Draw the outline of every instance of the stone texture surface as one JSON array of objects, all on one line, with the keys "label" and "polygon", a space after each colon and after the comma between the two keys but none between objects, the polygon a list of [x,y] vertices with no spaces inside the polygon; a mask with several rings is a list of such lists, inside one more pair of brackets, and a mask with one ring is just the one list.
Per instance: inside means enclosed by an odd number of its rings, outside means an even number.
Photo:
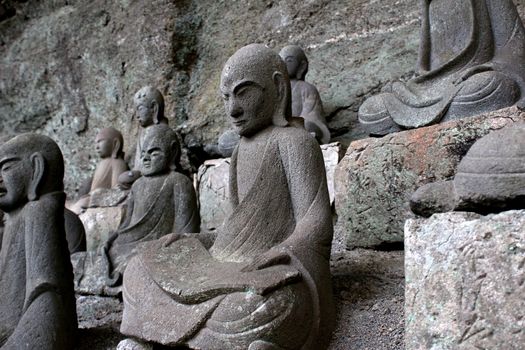
[{"label": "stone texture surface", "polygon": [[229,200],[229,187],[228,182],[230,162],[229,158],[219,159],[207,160],[199,169],[197,176],[197,190],[200,204],[201,230],[216,230],[222,223],[231,213],[232,209]]},{"label": "stone texture surface", "polygon": [[228,123],[222,112],[222,103],[217,94],[220,69],[227,58],[238,48],[250,42],[262,42],[277,50],[290,43],[296,43],[305,48],[311,64],[309,80],[319,88],[335,136],[347,133],[350,129],[348,121],[356,119],[356,111],[363,96],[389,80],[413,71],[417,48],[417,15],[416,0],[387,1],[343,0],[228,1],[164,0],[154,2],[121,0],[109,1],[27,1],[4,0],[1,5],[10,8],[10,16],[0,16],[0,122],[0,134],[11,134],[23,131],[38,131],[58,138],[67,162],[66,184],[69,194],[94,170],[97,159],[94,150],[89,147],[100,127],[113,126],[122,131],[126,141],[137,133],[137,124],[132,122],[132,93],[145,84],[157,85],[165,96],[170,124],[178,127],[183,136],[185,146],[193,156],[199,157],[204,144],[215,142]]},{"label": "stone texture surface", "polygon": [[408,220],[405,227],[406,261],[406,307],[406,349],[521,349],[525,343],[525,267],[525,210],[520,210],[485,216],[466,212],[435,214],[430,219]]},{"label": "stone texture surface", "polygon": [[348,247],[361,246],[365,247],[395,242],[403,242],[403,226],[406,219],[414,217],[409,207],[409,198],[416,189],[426,183],[450,179],[455,173],[457,165],[472,144],[478,139],[493,130],[500,129],[513,123],[525,121],[525,112],[520,112],[517,108],[513,107],[483,115],[424,128],[392,134],[379,139],[369,138],[353,142],[337,167],[335,175],[336,211],[338,218],[336,226],[336,234],[346,234]]},{"label": "stone texture surface", "polygon": [[76,298],[77,313],[79,325],[79,329],[107,328],[118,331],[121,321],[123,308],[121,303],[118,298],[86,295],[77,295]]},{"label": "stone texture surface", "polygon": [[79,217],[83,223],[86,233],[86,245],[87,251],[96,251],[100,246],[104,242],[108,239],[108,236],[111,231],[115,231],[118,227],[124,214],[124,208],[118,205],[117,207],[89,208],[83,213]]},{"label": "stone texture surface", "polygon": [[[229,189],[228,182],[230,158],[208,160],[200,167],[197,176],[197,190],[199,198],[201,221],[201,228],[204,230],[216,230],[222,223],[231,213],[231,207],[229,201]],[[331,204],[333,204],[335,198],[334,181],[335,168],[342,156],[342,148],[340,142],[336,142],[320,146],[322,151],[325,164],[325,168],[327,176],[327,182]]]},{"label": "stone texture surface", "polygon": [[[223,63],[236,49],[250,42],[262,42],[277,50],[288,44],[297,44],[304,48],[310,61],[309,81],[319,89],[333,138],[347,141],[365,135],[357,121],[357,110],[364,98],[378,91],[386,82],[413,75],[417,59],[419,16],[416,0],[325,0],[239,1],[188,0],[180,1],[160,0],[155,2],[122,0],[66,1],[47,0],[33,1],[4,0],[1,6],[8,10],[0,19],[0,136],[25,131],[38,131],[55,137],[64,151],[66,162],[66,190],[71,195],[94,170],[97,158],[90,145],[100,127],[112,126],[122,131],[127,147],[131,146],[130,137],[136,136],[138,126],[132,122],[132,98],[135,91],[146,83],[159,87],[166,99],[166,115],[183,136],[185,150],[193,164],[200,165],[204,156],[203,145],[215,143],[228,123],[222,111],[218,90],[219,73]],[[525,0],[515,0],[522,17],[525,12]]]}]

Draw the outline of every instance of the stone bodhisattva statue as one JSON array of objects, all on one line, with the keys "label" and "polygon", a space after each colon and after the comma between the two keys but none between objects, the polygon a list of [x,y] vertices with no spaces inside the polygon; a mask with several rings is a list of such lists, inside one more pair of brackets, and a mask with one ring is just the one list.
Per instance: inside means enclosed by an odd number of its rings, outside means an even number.
[{"label": "stone bodhisattva statue", "polygon": [[142,145],[141,162],[142,176],[134,182],[126,204],[126,214],[118,230],[109,236],[103,247],[101,252],[89,252],[74,256],[75,261],[81,261],[79,264],[75,263],[75,275],[102,275],[98,280],[102,287],[91,286],[94,294],[113,294],[105,292],[105,285],[109,287],[118,287],[121,283],[121,276],[130,258],[135,254],[140,243],[157,239],[167,234],[175,232],[198,232],[200,222],[195,193],[191,180],[185,176],[175,171],[180,153],[180,146],[175,132],[166,125],[160,124],[151,127],[146,131]]},{"label": "stone bodhisattva statue", "polygon": [[313,85],[305,81],[305,77],[308,71],[308,60],[303,50],[298,46],[290,45],[283,48],[279,54],[286,65],[291,84],[292,112],[292,116],[304,118],[304,127],[308,132],[312,133],[321,144],[327,144],[330,140],[330,133],[325,120],[321,99],[317,88]]},{"label": "stone bodhisattva statue", "polygon": [[421,74],[405,83],[397,82],[387,85],[380,94],[367,99],[360,108],[358,115],[360,122],[366,125],[371,134],[381,135],[407,128],[416,128],[440,122],[467,117],[514,105],[517,101],[520,106],[525,104],[525,31],[516,8],[511,0],[420,0],[422,14],[418,68]]},{"label": "stone bodhisattva statue", "polygon": [[118,179],[121,187],[128,188],[141,176],[141,157],[146,131],[149,127],[160,124],[168,125],[168,121],[164,114],[164,98],[159,90],[150,86],[145,86],[135,93],[134,98],[135,113],[140,126],[136,145],[135,146],[135,153],[132,162],[133,166],[133,170],[123,173]]},{"label": "stone bodhisattva statue", "polygon": [[413,212],[419,215],[427,217],[437,212],[458,211],[470,211],[482,214],[492,213],[515,209],[525,209],[525,124],[518,124],[494,131],[475,142],[458,165],[456,174],[453,180],[431,183],[423,186],[414,193],[410,201],[410,205]]},{"label": "stone bodhisattva statue", "polygon": [[194,235],[173,234],[148,244],[129,264],[124,274],[123,294],[124,310],[121,332],[136,339],[172,346],[182,345],[201,349],[322,349],[327,346],[334,320],[329,260],[333,229],[322,153],[318,144],[304,129],[290,126],[288,121],[291,117],[291,90],[284,63],[277,54],[263,45],[253,44],[240,49],[228,61],[223,70],[220,84],[226,110],[241,139],[232,156],[230,174],[230,187],[233,212],[218,231],[215,241],[209,249]]},{"label": "stone bodhisattva statue", "polygon": [[64,226],[64,211],[65,195],[63,191],[63,181],[64,167],[62,153],[54,141],[45,136],[33,134],[24,134],[14,138],[0,146],[0,209],[5,212],[6,222],[0,253],[0,350],[37,349],[52,350],[73,349],[77,323],[72,270]]},{"label": "stone bodhisattva statue", "polygon": [[[97,135],[96,140],[96,150],[101,159],[96,168],[91,182],[90,193],[98,189],[110,189],[114,187],[118,184],[118,179],[120,175],[128,170],[128,166],[124,160],[123,145],[123,138],[121,132],[111,127],[102,129]],[[70,209],[75,213],[79,214],[89,206],[90,202],[90,194],[83,195]]]}]

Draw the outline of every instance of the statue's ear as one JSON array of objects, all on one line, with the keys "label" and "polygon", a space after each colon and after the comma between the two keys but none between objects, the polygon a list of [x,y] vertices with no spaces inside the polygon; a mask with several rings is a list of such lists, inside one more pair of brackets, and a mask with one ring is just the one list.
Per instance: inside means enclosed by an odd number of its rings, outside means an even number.
[{"label": "statue's ear", "polygon": [[152,104],[153,114],[153,118],[154,124],[159,124],[159,107],[157,103],[158,102],[153,101]]},{"label": "statue's ear", "polygon": [[38,193],[39,187],[44,177],[45,171],[45,160],[40,152],[35,152],[30,156],[30,160],[32,165],[33,172],[31,177],[31,181],[29,185],[28,192],[28,199],[31,201],[36,201],[39,197]]},{"label": "statue's ear", "polygon": [[302,80],[304,80],[306,75],[308,71],[308,64],[307,60],[303,59],[300,64],[297,70],[297,79]]},{"label": "statue's ear", "polygon": [[289,83],[283,74],[277,71],[273,73],[273,81],[277,92],[278,108],[275,109],[273,119],[273,124],[277,126],[284,126],[288,125],[287,119],[291,114],[290,94],[290,90]]},{"label": "statue's ear", "polygon": [[116,137],[113,141],[112,158],[117,159],[120,152],[119,152],[121,148],[122,144],[121,146],[120,139],[119,141]]}]

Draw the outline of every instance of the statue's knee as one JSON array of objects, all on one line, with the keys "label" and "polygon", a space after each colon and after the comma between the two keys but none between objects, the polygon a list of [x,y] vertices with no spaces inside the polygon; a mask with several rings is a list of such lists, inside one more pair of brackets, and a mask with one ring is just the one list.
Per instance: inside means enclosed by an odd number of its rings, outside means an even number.
[{"label": "statue's knee", "polygon": [[253,342],[249,345],[248,350],[282,350],[282,348],[272,343],[260,340],[258,340]]},{"label": "statue's knee", "polygon": [[381,93],[380,95],[376,95],[366,99],[360,107],[358,113],[359,121],[365,124],[378,122],[382,120],[390,118],[390,114],[384,104]]},{"label": "statue's knee", "polygon": [[515,104],[520,96],[520,89],[517,83],[506,75],[495,71],[486,71],[474,75],[462,83],[461,89],[454,101],[457,103],[483,103],[490,104],[494,109],[506,107]]}]

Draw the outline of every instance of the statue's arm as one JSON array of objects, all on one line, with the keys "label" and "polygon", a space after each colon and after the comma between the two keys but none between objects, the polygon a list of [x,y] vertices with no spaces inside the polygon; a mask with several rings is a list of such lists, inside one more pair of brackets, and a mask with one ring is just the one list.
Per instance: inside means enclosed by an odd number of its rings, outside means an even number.
[{"label": "statue's arm", "polygon": [[302,96],[303,96],[301,117],[308,119],[308,118],[313,119],[324,121],[322,102],[318,91],[316,87],[310,84],[306,84]]},{"label": "statue's arm", "polygon": [[73,348],[71,339],[75,338],[70,334],[71,328],[64,316],[65,314],[58,294],[54,291],[48,290],[37,297],[30,305],[24,313],[14,331],[0,350],[7,350],[38,349],[42,350],[69,349]]},{"label": "statue's arm", "polygon": [[429,7],[431,0],[420,0],[421,18],[420,37],[420,41],[418,59],[418,70],[421,72],[425,72],[430,70],[430,47],[431,43],[430,32]]},{"label": "statue's arm", "polygon": [[119,226],[119,228],[123,228],[129,226],[130,224],[134,208],[134,194],[133,189],[132,189],[129,194],[124,207],[124,216]]},{"label": "statue's arm", "polygon": [[185,176],[181,174],[177,174],[176,186],[174,186],[174,194],[173,198],[176,203],[174,203],[175,217],[173,231],[171,232],[180,233],[195,233],[199,232],[200,218],[195,191],[191,181]]}]

